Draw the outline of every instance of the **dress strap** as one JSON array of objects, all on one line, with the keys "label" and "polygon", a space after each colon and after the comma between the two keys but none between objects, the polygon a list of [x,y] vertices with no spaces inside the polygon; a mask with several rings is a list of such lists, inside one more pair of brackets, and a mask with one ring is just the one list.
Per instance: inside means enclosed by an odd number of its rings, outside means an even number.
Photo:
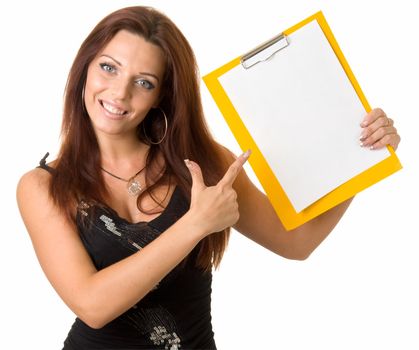
[{"label": "dress strap", "polygon": [[37,168],[41,168],[51,173],[51,174],[53,173],[55,169],[46,164],[46,160],[49,155],[49,152],[47,152],[43,158],[39,161],[39,166],[38,164]]}]

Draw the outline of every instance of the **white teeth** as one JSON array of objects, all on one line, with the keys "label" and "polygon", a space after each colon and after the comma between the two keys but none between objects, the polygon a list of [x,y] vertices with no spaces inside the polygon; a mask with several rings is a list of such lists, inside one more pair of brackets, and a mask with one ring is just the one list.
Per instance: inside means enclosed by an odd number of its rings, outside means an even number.
[{"label": "white teeth", "polygon": [[122,115],[126,112],[123,110],[121,110],[112,106],[112,105],[105,103],[107,102],[102,101],[102,105],[108,112],[119,115]]}]

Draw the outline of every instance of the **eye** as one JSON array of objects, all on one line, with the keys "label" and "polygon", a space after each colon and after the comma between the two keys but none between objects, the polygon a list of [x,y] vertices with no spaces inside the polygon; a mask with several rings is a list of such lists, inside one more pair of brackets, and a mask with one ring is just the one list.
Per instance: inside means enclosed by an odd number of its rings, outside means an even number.
[{"label": "eye", "polygon": [[140,79],[136,81],[136,84],[148,90],[150,90],[154,88],[154,85],[149,81],[145,79]]},{"label": "eye", "polygon": [[110,73],[114,73],[116,71],[116,67],[114,65],[107,63],[100,63],[100,65],[101,69],[105,71],[106,72]]}]

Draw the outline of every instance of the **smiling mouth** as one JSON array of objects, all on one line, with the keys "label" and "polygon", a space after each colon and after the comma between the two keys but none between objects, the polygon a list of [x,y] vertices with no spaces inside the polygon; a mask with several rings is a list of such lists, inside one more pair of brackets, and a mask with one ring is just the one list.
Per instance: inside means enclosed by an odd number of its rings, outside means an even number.
[{"label": "smiling mouth", "polygon": [[109,104],[102,100],[99,100],[99,102],[104,109],[108,112],[112,114],[122,116],[128,114],[128,111],[123,110]]}]

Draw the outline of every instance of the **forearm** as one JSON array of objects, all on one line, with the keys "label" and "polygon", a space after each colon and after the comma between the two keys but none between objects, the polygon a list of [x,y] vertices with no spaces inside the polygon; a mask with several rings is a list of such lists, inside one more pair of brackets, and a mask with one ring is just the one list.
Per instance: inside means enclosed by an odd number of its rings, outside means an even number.
[{"label": "forearm", "polygon": [[173,225],[152,242],[138,252],[129,257],[93,274],[83,289],[84,309],[79,311],[82,316],[92,327],[99,328],[115,318],[137,303],[154,287],[178,264],[185,258],[205,235],[201,228],[194,224],[194,220],[188,212]]}]

